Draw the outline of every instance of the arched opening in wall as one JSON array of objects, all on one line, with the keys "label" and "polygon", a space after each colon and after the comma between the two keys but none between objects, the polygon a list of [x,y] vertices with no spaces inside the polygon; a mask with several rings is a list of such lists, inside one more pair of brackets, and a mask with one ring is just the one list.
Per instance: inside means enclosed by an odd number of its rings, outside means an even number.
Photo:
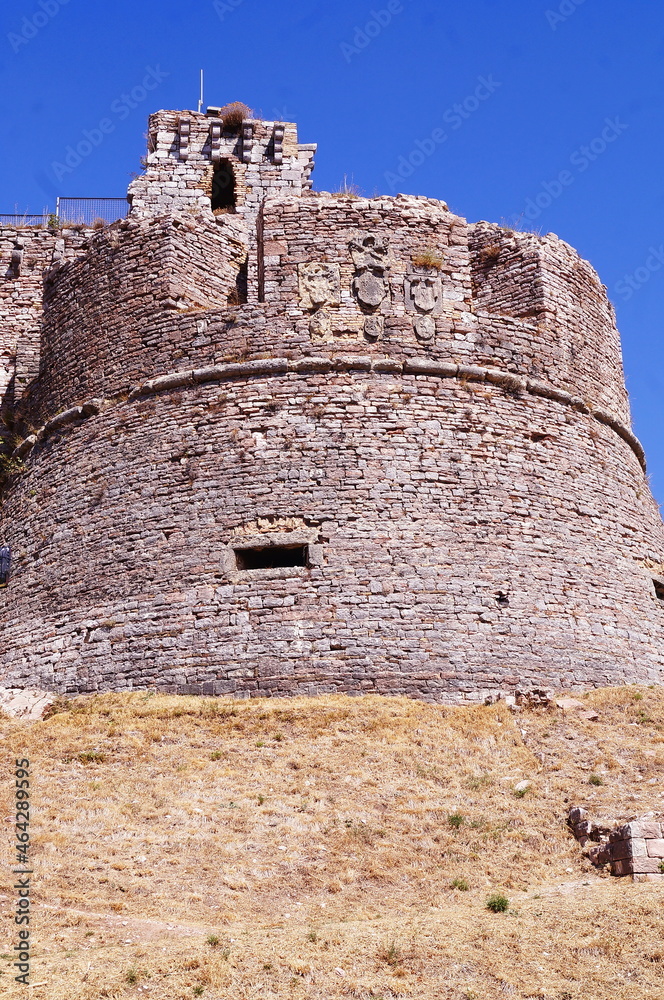
[{"label": "arched opening in wall", "polygon": [[211,207],[214,214],[233,211],[236,205],[236,183],[232,163],[226,159],[222,159],[214,168],[211,191]]}]

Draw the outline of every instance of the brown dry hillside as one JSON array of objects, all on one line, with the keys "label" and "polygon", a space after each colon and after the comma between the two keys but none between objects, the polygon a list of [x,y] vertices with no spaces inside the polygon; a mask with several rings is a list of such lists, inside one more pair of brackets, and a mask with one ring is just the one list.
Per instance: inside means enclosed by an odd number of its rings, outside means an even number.
[{"label": "brown dry hillside", "polygon": [[[597,691],[584,697],[601,715],[594,723],[544,708],[513,714],[504,706],[448,708],[401,699],[332,697],[244,702],[139,694],[76,699],[43,723],[0,722],[3,778],[0,995],[65,998],[133,997],[247,1000],[261,998],[390,1000],[396,998],[664,999],[664,886],[620,880],[593,869],[565,827],[569,804],[587,804],[595,814],[623,820],[664,805],[664,690],[635,687]],[[13,758],[31,758],[35,882],[34,989],[15,986],[9,957],[13,940],[11,787]],[[496,891],[510,898],[508,912],[490,913],[485,900]],[[524,778],[533,783],[522,798],[513,789]]]}]

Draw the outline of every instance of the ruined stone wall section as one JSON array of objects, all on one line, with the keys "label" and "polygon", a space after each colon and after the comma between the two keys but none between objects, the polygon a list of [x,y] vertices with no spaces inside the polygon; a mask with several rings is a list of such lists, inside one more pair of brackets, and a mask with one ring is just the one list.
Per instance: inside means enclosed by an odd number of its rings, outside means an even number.
[{"label": "ruined stone wall section", "polygon": [[534,323],[546,308],[541,277],[540,250],[542,240],[533,234],[519,233],[494,224],[480,222],[469,226],[469,240],[471,252],[473,297],[477,310],[517,318],[531,319]]},{"label": "ruined stone wall section", "polygon": [[[408,197],[371,199],[310,195],[303,197],[268,196],[261,212],[261,241],[257,244],[252,220],[232,214],[207,219],[186,215],[124,220],[87,239],[82,258],[57,264],[48,275],[41,376],[20,408],[28,426],[43,424],[58,412],[97,397],[108,398],[154,376],[225,362],[270,357],[365,355],[397,361],[420,356],[454,364],[488,366],[577,396],[582,404],[630,426],[619,346],[611,310],[591,268],[558,239],[506,234],[496,257],[495,227],[472,227],[469,247],[467,223],[431,199]],[[262,279],[258,293],[242,304],[241,283],[251,267],[257,272],[259,256]],[[486,285],[500,307],[487,309]],[[529,316],[521,315],[526,299],[535,304]]]},{"label": "ruined stone wall section", "polygon": [[608,826],[605,821],[598,823],[589,819],[589,810],[576,806],[569,809],[568,824],[582,847],[587,847],[587,855],[592,864],[600,868],[610,863],[611,875],[619,877],[631,876],[634,882],[664,882],[664,826],[662,813],[650,812],[641,817],[619,825]]},{"label": "ruined stone wall section", "polygon": [[[308,329],[312,339],[330,348],[349,343],[375,343],[388,351],[393,344],[421,351],[421,344],[434,349],[438,338],[454,337],[461,351],[474,340],[466,221],[450,213],[444,203],[415,197],[365,199],[322,194],[299,198],[267,198],[263,209],[264,271],[263,298],[268,302],[281,301],[288,309],[297,330]],[[429,298],[415,305],[415,288],[426,282],[431,285]],[[307,287],[317,282],[319,299],[313,300]],[[422,318],[431,321],[418,326]],[[415,262],[431,260],[430,265]]]},{"label": "ruined stone wall section", "polygon": [[55,233],[49,230],[30,227],[0,227],[0,400],[4,397],[11,385],[12,400],[20,398],[26,387],[39,371],[40,337],[43,308],[43,279],[45,271],[51,266],[54,256],[74,258],[80,251],[85,241],[84,234],[70,229]]},{"label": "ruined stone wall section", "polygon": [[[19,412],[32,427],[70,406],[96,396],[111,396],[154,374],[160,351],[167,369],[179,364],[183,354],[179,341],[167,337],[155,344],[154,317],[166,318],[217,308],[227,309],[229,297],[236,298],[239,277],[246,262],[247,253],[243,221],[230,215],[208,222],[188,216],[168,216],[160,219],[124,220],[88,239],[86,253],[77,260],[57,264],[47,275],[40,379],[33,385]],[[200,343],[199,327],[194,321],[190,342]]]},{"label": "ruined stone wall section", "polygon": [[[592,380],[594,400],[614,413],[629,426],[631,419],[622,358],[622,350],[613,307],[607,296],[607,290],[590,264],[581,258],[569,244],[554,237],[547,237],[541,263],[545,299],[555,307],[547,318],[547,327],[552,330],[560,345],[564,365],[572,372],[585,373],[587,381]],[[569,384],[578,383],[578,376],[574,379],[568,377]]]},{"label": "ruined stone wall section", "polygon": [[[296,124],[249,120],[236,132],[223,130],[221,120],[194,112],[160,111],[149,118],[147,166],[145,174],[135,180],[128,189],[132,215],[140,216],[189,211],[197,215],[211,214],[210,200],[214,163],[226,158],[233,163],[236,185],[238,211],[255,216],[264,197],[270,191],[290,191],[300,194],[309,188],[315,145],[298,143]],[[275,131],[283,136],[275,149]]]},{"label": "ruined stone wall section", "polygon": [[494,358],[494,362],[537,378],[541,378],[588,399],[612,413],[629,426],[630,414],[624,377],[620,339],[616,326],[614,310],[594,269],[572,248],[553,234],[544,237],[502,229],[498,226],[482,222],[469,227],[470,237],[474,307],[480,320],[483,349]]},{"label": "ruined stone wall section", "polygon": [[[230,377],[220,384],[177,389],[117,403],[37,444],[3,500],[3,533],[16,555],[11,585],[0,593],[4,640],[2,681],[72,690],[158,686],[241,695],[379,691],[443,700],[480,699],[486,692],[545,682],[559,688],[660,679],[664,664],[664,610],[653,589],[650,564],[664,561],[663,526],[634,453],[611,429],[550,399],[518,397],[498,386],[414,374],[314,372],[262,378]],[[230,548],[237,537],[280,537],[308,538],[320,550],[309,568],[233,572]]]}]

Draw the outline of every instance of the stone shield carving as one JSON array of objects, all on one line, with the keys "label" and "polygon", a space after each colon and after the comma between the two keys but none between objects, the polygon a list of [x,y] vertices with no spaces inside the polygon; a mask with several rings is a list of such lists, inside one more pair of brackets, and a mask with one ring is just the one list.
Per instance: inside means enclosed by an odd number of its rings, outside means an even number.
[{"label": "stone shield carving", "polygon": [[310,310],[315,310],[325,306],[338,306],[340,302],[340,265],[323,262],[310,262],[299,266],[299,282],[300,302],[303,308]]},{"label": "stone shield carving", "polygon": [[416,313],[434,315],[440,313],[442,306],[442,281],[438,271],[432,269],[425,271],[413,271],[405,276],[405,305],[407,311]]},{"label": "stone shield carving", "polygon": [[361,307],[369,311],[375,311],[388,295],[388,286],[385,273],[389,270],[388,251],[388,242],[384,237],[371,234],[359,234],[350,242],[350,251],[356,269],[352,282],[352,292]]},{"label": "stone shield carving", "polygon": [[330,315],[326,309],[322,308],[313,313],[311,317],[309,327],[311,335],[315,339],[329,339],[332,333],[331,326],[331,320]]},{"label": "stone shield carving", "polygon": [[405,278],[404,294],[406,311],[415,314],[413,324],[416,335],[420,341],[427,342],[433,340],[435,336],[435,316],[442,311],[442,280],[437,269],[430,268],[412,270]]},{"label": "stone shield carving", "polygon": [[378,235],[358,233],[351,241],[350,245],[351,255],[356,268],[360,270],[368,268],[379,268],[383,270],[388,269],[388,250],[389,244],[386,238]]},{"label": "stone shield carving", "polygon": [[430,315],[418,315],[414,320],[414,331],[419,341],[426,342],[431,342],[435,337],[436,330],[434,318]]},{"label": "stone shield carving", "polygon": [[384,329],[384,317],[375,315],[389,295],[389,288],[386,273],[390,267],[388,256],[388,242],[386,238],[373,234],[359,233],[350,241],[350,250],[355,269],[351,285],[353,295],[363,311],[367,314],[364,324],[365,337],[370,340],[376,340],[382,336]]},{"label": "stone shield carving", "polygon": [[373,341],[381,338],[384,332],[384,317],[379,314],[367,315],[364,322],[364,330],[365,336],[368,340]]},{"label": "stone shield carving", "polygon": [[387,293],[387,289],[386,282],[383,276],[368,270],[354,276],[352,288],[356,298],[362,306],[368,309],[374,309],[378,308],[385,298]]}]

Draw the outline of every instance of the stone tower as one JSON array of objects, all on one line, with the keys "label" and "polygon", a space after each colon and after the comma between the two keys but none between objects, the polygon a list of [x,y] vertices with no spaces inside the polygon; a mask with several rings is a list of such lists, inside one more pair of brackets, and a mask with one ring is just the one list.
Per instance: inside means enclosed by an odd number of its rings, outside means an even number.
[{"label": "stone tower", "polygon": [[232,122],[211,108],[207,114],[162,111],[150,118],[147,169],[129,188],[130,216],[100,231],[0,230],[0,383],[4,421],[0,543],[12,558],[0,595],[0,683],[77,691],[144,687],[239,696],[343,691],[401,693],[441,701],[473,700],[522,685],[569,687],[662,680],[664,661],[664,529],[644,473],[644,454],[632,431],[613,310],[593,269],[563,241],[466,221],[427,197],[360,197],[310,191],[314,146],[298,144],[296,125],[252,120]]}]

